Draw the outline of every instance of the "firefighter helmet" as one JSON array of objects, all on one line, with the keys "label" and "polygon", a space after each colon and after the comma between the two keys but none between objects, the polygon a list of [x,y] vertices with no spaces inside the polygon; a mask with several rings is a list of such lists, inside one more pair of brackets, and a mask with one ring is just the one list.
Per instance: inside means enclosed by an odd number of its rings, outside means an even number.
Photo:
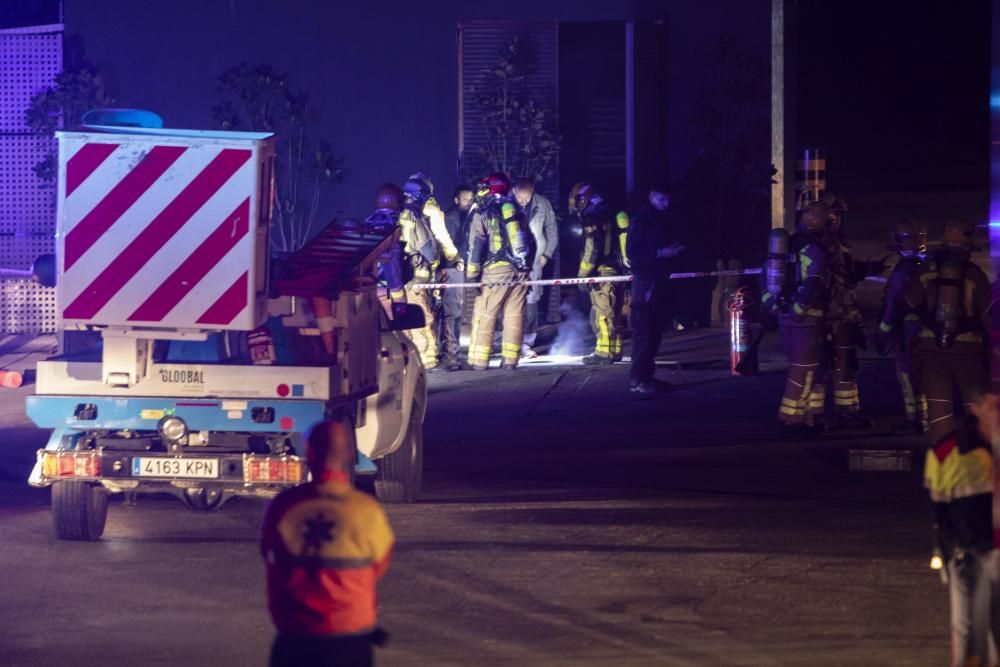
[{"label": "firefighter helmet", "polygon": [[399,187],[391,183],[386,183],[378,189],[376,196],[376,209],[398,210],[401,206],[403,191]]},{"label": "firefighter helmet", "polygon": [[887,249],[899,252],[922,252],[926,251],[927,235],[926,228],[911,219],[903,219],[894,226],[892,233],[892,244]]},{"label": "firefighter helmet", "polygon": [[589,195],[593,188],[588,182],[579,182],[571,188],[568,198],[568,208],[570,212],[576,212],[584,209],[589,199]]},{"label": "firefighter helmet", "polygon": [[425,181],[415,178],[411,178],[405,182],[402,189],[404,197],[407,202],[424,202],[431,194],[430,188]]},{"label": "firefighter helmet", "polygon": [[418,171],[409,176],[407,180],[418,180],[423,182],[426,186],[427,190],[429,194],[433,194],[434,188],[432,180],[430,176],[424,172]]},{"label": "firefighter helmet", "polygon": [[959,219],[953,219],[946,223],[941,243],[947,246],[952,246],[973,249],[975,244],[975,228],[972,224],[965,220]]},{"label": "firefighter helmet", "polygon": [[509,178],[504,174],[499,172],[495,172],[483,178],[477,183],[476,190],[476,196],[478,200],[485,201],[499,199],[507,196],[509,189]]},{"label": "firefighter helmet", "polygon": [[819,201],[809,203],[802,212],[799,222],[799,226],[802,230],[810,232],[822,232],[828,229],[833,222],[834,218],[833,213],[828,205]]},{"label": "firefighter helmet", "polygon": [[843,227],[844,221],[848,208],[845,200],[833,192],[826,191],[819,197],[818,202],[825,204],[830,208],[832,219],[832,225],[835,230],[839,230]]}]

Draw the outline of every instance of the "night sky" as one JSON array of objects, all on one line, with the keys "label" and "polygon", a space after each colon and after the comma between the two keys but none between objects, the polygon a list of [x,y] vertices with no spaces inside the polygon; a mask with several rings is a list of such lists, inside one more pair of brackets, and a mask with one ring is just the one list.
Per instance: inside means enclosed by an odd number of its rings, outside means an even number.
[{"label": "night sky", "polygon": [[857,0],[802,0],[799,17],[799,136],[802,143],[827,148],[831,186],[854,190],[885,190],[988,189],[989,157],[990,0],[920,3],[891,0],[864,2]]}]

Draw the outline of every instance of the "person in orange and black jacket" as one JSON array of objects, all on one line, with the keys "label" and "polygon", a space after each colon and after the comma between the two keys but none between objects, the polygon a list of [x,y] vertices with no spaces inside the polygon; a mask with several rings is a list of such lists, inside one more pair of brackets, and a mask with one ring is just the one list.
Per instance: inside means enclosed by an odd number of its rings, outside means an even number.
[{"label": "person in orange and black jacket", "polygon": [[935,545],[931,568],[942,571],[942,578],[948,583],[951,603],[952,659],[950,664],[956,666],[997,664],[991,657],[991,636],[994,643],[1000,638],[1000,616],[995,610],[1000,602],[1000,593],[998,589],[996,537],[992,519],[994,475],[992,448],[999,435],[997,422],[1000,417],[1000,394],[992,392],[979,396],[970,406],[970,414],[957,429],[940,440],[927,452],[924,477],[932,505]]},{"label": "person in orange and black jacket", "polygon": [[269,612],[278,633],[272,649],[270,667],[366,667],[373,664],[372,645],[384,643],[385,633],[377,626],[376,584],[386,571],[394,538],[383,510],[375,499],[353,488],[348,474],[354,463],[354,432],[346,418],[319,423],[308,434],[308,460],[313,479],[308,483],[283,491],[269,504],[262,527],[261,552],[266,563]]}]

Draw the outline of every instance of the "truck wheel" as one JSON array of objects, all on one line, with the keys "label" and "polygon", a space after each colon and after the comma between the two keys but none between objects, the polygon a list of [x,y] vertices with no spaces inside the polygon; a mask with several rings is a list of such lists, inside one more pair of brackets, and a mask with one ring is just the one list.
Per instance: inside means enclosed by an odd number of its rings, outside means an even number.
[{"label": "truck wheel", "polygon": [[107,491],[99,485],[80,481],[60,481],[53,485],[51,494],[53,519],[56,537],[63,540],[82,541],[97,541],[103,533],[107,517],[108,497]]},{"label": "truck wheel", "polygon": [[378,470],[374,484],[377,498],[384,503],[410,503],[416,500],[421,491],[423,474],[423,433],[419,406],[414,406],[404,440],[399,449],[377,461]]}]

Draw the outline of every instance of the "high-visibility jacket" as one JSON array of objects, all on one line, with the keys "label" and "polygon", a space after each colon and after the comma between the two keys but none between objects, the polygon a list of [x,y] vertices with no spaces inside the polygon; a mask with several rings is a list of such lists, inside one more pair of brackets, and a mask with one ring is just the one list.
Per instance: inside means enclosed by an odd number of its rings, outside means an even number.
[{"label": "high-visibility jacket", "polygon": [[422,202],[414,202],[405,206],[398,217],[403,230],[403,238],[408,256],[414,271],[414,279],[418,282],[427,282],[434,279],[442,258],[450,264],[458,258],[458,251],[448,231],[444,213],[433,196]]},{"label": "high-visibility jacket", "polygon": [[371,496],[355,489],[346,481],[314,481],[282,492],[269,504],[262,527],[261,549],[267,568],[268,606],[275,626],[280,633],[317,636],[353,635],[369,632],[376,627],[376,582],[386,572],[394,538],[382,508]]},{"label": "high-visibility jacket", "polygon": [[421,211],[422,215],[427,221],[432,234],[439,247],[441,254],[448,263],[454,262],[459,256],[459,251],[454,242],[445,221],[445,214],[434,197],[430,196],[423,204]]},{"label": "high-visibility jacket", "polygon": [[992,519],[993,463],[990,445],[983,440],[978,431],[975,419],[970,418],[957,430],[944,438],[926,453],[924,480],[934,511],[936,541],[948,556],[956,549],[967,550],[983,550],[993,548],[994,541]]},{"label": "high-visibility jacket", "polygon": [[[786,325],[805,326],[822,324],[824,320],[831,280],[830,254],[816,235],[797,233],[791,239],[792,256],[795,260],[790,268],[792,274],[790,282],[793,286],[788,297],[788,310],[781,314],[781,322]],[[768,294],[762,301],[769,304]]]},{"label": "high-visibility jacket", "polygon": [[584,245],[578,271],[578,277],[621,275],[628,273],[629,266],[627,248],[627,238],[630,221],[628,214],[622,211],[612,218],[610,211],[602,204],[589,207],[581,213]]},{"label": "high-visibility jacket", "polygon": [[919,277],[925,257],[923,253],[901,255],[888,279],[884,293],[883,307],[878,326],[880,331],[887,335],[895,335],[901,343],[903,349],[907,349],[916,339],[921,327],[920,316],[908,303],[905,297],[905,290],[908,284]]}]

